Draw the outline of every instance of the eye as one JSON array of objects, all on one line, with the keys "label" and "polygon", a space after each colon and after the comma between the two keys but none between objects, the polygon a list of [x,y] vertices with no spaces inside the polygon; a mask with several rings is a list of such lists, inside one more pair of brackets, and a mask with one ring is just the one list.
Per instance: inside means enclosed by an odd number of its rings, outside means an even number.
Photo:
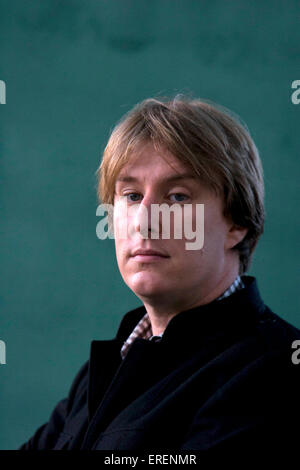
[{"label": "eye", "polygon": [[[179,196],[180,199],[178,201],[178,199],[173,202],[183,202],[184,200],[188,199],[188,196],[182,193],[173,193],[175,194],[171,194],[170,197],[171,198],[173,196]],[[186,199],[182,199],[182,197],[185,198],[186,198]]]},{"label": "eye", "polygon": [[[129,194],[124,194],[124,195],[129,201],[130,202],[138,202],[140,195],[139,193],[127,193]],[[132,199],[131,196],[134,196]]]}]

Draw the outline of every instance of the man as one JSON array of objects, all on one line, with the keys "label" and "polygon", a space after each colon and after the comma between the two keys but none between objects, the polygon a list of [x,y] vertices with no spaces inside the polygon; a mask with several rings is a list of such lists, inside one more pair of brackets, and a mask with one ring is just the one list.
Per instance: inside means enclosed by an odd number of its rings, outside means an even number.
[{"label": "man", "polygon": [[[275,314],[262,302],[255,278],[245,275],[264,225],[263,182],[262,169],[257,149],[246,128],[222,108],[201,101],[177,97],[168,101],[149,99],[136,106],[114,129],[106,147],[99,171],[99,196],[101,201],[114,206],[113,223],[117,261],[123,280],[144,304],[124,316],[115,339],[108,341],[92,341],[90,358],[77,374],[67,398],[58,403],[50,418],[21,449],[91,449],[144,451],[153,450],[198,451],[205,456],[241,450],[249,454],[292,446],[292,426],[298,415],[299,368],[292,362],[292,343],[300,337],[300,331]],[[192,208],[190,221],[196,234],[203,231],[204,244],[196,249],[188,249],[186,232],[180,239],[174,235],[179,221],[171,217],[170,237],[164,237],[161,214],[155,222],[151,215],[154,205],[182,208],[180,222],[186,223],[185,205]],[[204,206],[204,225],[198,222],[196,208]],[[127,229],[125,237],[120,234],[125,223]]]}]

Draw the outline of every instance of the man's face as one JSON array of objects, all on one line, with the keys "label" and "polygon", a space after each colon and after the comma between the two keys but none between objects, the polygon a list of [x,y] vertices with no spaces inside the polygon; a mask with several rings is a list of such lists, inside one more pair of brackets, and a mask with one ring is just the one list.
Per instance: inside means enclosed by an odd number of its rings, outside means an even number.
[{"label": "man's face", "polygon": [[[222,201],[175,157],[165,150],[156,151],[151,143],[147,143],[135,154],[120,172],[116,182],[114,204],[115,243],[117,260],[122,277],[131,290],[144,302],[157,303],[155,302],[170,303],[179,308],[189,308],[207,297],[211,291],[221,284],[234,262],[238,271],[238,261],[236,253],[233,258],[231,247],[236,243],[230,222],[225,219],[222,213]],[[163,239],[159,233],[159,239],[151,239],[151,233],[144,239],[141,233],[142,210],[146,209],[151,215],[151,204],[193,204],[193,229],[197,226],[195,204],[204,204],[204,244],[201,249],[191,250],[186,248],[187,238],[175,239],[173,229],[174,220],[171,216],[171,239]],[[165,255],[157,257],[134,255],[137,249],[155,250]],[[118,236],[118,229],[124,222],[124,216],[130,229],[127,238]],[[128,215],[122,208],[125,197],[129,207],[134,206],[134,212]],[[149,228],[151,228],[151,220],[149,216]]]}]

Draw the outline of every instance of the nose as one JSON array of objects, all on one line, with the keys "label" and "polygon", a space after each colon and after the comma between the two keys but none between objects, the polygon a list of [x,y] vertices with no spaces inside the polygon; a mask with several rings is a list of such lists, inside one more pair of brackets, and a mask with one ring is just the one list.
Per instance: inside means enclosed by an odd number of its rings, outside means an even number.
[{"label": "nose", "polygon": [[160,232],[160,228],[159,224],[151,219],[151,208],[152,204],[158,204],[160,201],[156,201],[154,197],[144,197],[141,203],[136,207],[135,211],[133,224],[134,226],[134,230],[142,235],[143,238],[157,238]]}]

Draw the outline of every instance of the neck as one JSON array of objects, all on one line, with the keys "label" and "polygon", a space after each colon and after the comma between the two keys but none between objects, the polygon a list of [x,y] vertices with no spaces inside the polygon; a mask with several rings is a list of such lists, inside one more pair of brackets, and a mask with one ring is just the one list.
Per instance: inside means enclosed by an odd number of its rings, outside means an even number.
[{"label": "neck", "polygon": [[161,295],[159,299],[143,300],[144,305],[149,316],[152,328],[153,335],[158,335],[164,332],[164,331],[172,317],[183,311],[191,309],[201,305],[205,305],[216,299],[224,293],[234,281],[238,275],[238,270],[235,270],[231,275],[220,279],[219,282],[215,283],[209,290],[202,290],[199,285],[194,293],[190,291],[188,299],[186,295],[182,298],[177,298],[169,293],[167,294],[165,300]]}]

